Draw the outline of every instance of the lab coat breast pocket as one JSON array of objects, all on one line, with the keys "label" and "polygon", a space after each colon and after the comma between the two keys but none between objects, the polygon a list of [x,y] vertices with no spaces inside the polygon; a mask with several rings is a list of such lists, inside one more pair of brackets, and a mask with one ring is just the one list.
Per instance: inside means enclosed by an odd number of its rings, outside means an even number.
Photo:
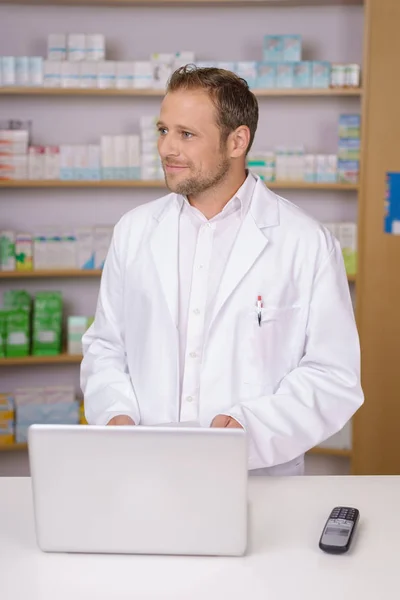
[{"label": "lab coat breast pocket", "polygon": [[251,336],[250,351],[250,363],[253,367],[251,370],[253,381],[247,381],[251,385],[260,386],[265,393],[274,393],[283,377],[297,366],[304,352],[305,336],[305,310],[299,305],[283,307],[276,307],[268,306],[261,309],[261,321],[259,325],[258,310],[254,308],[249,315]]}]

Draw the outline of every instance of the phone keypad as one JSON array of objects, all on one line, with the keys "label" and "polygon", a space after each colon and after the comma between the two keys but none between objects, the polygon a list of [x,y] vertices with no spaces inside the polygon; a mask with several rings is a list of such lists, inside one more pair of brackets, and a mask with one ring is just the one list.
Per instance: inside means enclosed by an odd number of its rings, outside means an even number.
[{"label": "phone keypad", "polygon": [[356,519],[356,510],[350,507],[335,507],[332,511],[330,517],[330,519],[334,520],[349,521],[354,522]]}]

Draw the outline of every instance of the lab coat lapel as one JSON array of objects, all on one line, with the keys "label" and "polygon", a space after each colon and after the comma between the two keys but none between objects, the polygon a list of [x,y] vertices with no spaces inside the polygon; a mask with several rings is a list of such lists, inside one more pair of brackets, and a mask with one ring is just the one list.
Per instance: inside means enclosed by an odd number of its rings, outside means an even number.
[{"label": "lab coat lapel", "polygon": [[158,221],[151,238],[151,249],[162,289],[164,295],[175,326],[178,327],[178,273],[179,265],[178,260],[179,216],[180,210],[178,201],[176,196],[171,198],[166,207],[161,212],[161,214],[156,214],[154,218]]},{"label": "lab coat lapel", "polygon": [[210,325],[212,324],[224,304],[267,246],[268,242],[264,228],[279,224],[278,206],[276,196],[266,188],[263,182],[258,178],[254,192],[251,207],[244,220],[237,237],[225,269],[216,298]]}]

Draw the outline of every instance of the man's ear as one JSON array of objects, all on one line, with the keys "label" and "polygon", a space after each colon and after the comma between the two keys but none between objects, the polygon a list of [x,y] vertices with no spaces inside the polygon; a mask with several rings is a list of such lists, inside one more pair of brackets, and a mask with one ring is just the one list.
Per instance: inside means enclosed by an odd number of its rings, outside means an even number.
[{"label": "man's ear", "polygon": [[228,142],[229,146],[229,152],[230,158],[239,158],[246,155],[247,149],[249,145],[250,141],[250,131],[248,127],[243,125],[238,127],[235,131],[231,132]]}]

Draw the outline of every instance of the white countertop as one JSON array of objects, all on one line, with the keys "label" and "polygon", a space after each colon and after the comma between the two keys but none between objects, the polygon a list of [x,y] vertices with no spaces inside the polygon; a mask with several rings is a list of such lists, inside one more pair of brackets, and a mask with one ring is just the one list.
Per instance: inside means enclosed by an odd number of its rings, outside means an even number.
[{"label": "white countertop", "polygon": [[[247,555],[242,558],[210,558],[150,556],[45,554],[38,549],[35,540],[30,480],[26,478],[0,478],[0,597],[9,600],[151,600],[155,599],[170,600],[315,600],[394,600],[400,598],[400,477],[322,477],[250,478],[249,488],[250,508],[250,540]],[[360,511],[360,520],[357,533],[350,552],[342,556],[326,555],[318,547],[319,538],[330,509],[339,504],[356,506]]]}]

